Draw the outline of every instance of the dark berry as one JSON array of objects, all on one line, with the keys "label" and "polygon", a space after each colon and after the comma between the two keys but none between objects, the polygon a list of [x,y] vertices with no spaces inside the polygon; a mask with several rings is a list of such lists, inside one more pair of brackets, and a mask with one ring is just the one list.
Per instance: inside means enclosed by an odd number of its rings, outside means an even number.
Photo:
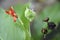
[{"label": "dark berry", "polygon": [[47,34],[48,30],[47,32],[47,29],[43,28],[42,31],[43,34]]},{"label": "dark berry", "polygon": [[48,22],[48,28],[50,29],[54,29],[56,26],[57,25],[53,22]]},{"label": "dark berry", "polygon": [[48,16],[47,18],[46,18],[42,21],[47,22],[49,21],[49,20]]}]

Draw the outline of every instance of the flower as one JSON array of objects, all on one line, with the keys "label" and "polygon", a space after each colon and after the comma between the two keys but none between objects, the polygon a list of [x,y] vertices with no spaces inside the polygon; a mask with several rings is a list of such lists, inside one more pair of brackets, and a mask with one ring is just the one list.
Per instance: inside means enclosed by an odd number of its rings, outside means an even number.
[{"label": "flower", "polygon": [[15,11],[14,10],[12,6],[8,9],[10,10],[6,10],[5,12],[13,17],[14,22],[16,22],[17,18],[18,18]]}]

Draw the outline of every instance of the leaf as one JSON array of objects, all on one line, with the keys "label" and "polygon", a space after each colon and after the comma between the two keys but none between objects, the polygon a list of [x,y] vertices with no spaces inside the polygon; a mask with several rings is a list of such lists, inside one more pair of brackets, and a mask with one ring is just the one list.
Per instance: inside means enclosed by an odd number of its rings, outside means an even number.
[{"label": "leaf", "polygon": [[[25,18],[25,16],[24,16],[24,11],[25,11],[26,6],[23,5],[23,6],[20,6],[20,5],[14,7],[17,15],[17,14],[18,18],[16,22],[13,22],[13,18],[11,16],[6,14],[3,9],[0,9],[0,38],[1,40],[30,40],[31,37],[31,34],[30,34],[30,28],[29,27],[31,26],[29,25],[30,24],[28,20]],[[19,9],[21,7],[21,9]],[[23,9],[21,10],[21,9]],[[24,6],[24,7],[23,7]],[[17,8],[17,9],[16,9]]]},{"label": "leaf", "polygon": [[[25,32],[26,31],[22,30],[23,28],[23,26],[17,24],[18,23],[14,23],[12,17],[8,15],[3,11],[5,10],[0,9],[0,34],[1,40],[25,40],[26,34],[25,36]],[[22,29],[21,30],[20,26],[22,27]]]}]

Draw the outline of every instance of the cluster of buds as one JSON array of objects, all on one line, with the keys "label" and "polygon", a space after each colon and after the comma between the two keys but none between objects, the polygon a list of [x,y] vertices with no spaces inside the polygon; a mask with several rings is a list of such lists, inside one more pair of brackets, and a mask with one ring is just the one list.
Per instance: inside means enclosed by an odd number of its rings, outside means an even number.
[{"label": "cluster of buds", "polygon": [[47,22],[48,28],[51,29],[55,29],[56,25],[54,22],[49,22],[49,18],[48,17],[44,20],[42,21]]},{"label": "cluster of buds", "polygon": [[[53,22],[49,22],[49,18],[47,16],[47,18],[43,20],[43,21],[47,23],[48,27],[48,29],[54,30],[56,28],[56,24]],[[42,36],[44,36],[44,40],[46,40],[46,36],[48,32],[49,31],[45,28],[42,28],[41,32],[45,35]]]},{"label": "cluster of buds", "polygon": [[5,11],[7,14],[12,16],[15,23],[17,19],[18,18],[15,11],[14,10],[12,6],[9,8],[10,9]]}]

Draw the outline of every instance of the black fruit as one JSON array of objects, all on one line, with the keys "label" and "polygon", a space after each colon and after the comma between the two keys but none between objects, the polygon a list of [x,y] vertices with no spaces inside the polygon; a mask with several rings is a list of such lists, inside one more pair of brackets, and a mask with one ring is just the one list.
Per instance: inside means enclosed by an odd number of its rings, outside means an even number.
[{"label": "black fruit", "polygon": [[47,34],[48,30],[47,32],[47,29],[43,28],[42,31],[43,34]]},{"label": "black fruit", "polygon": [[47,18],[46,18],[42,21],[47,22],[49,21],[49,20],[48,16]]},{"label": "black fruit", "polygon": [[56,26],[57,25],[53,22],[48,22],[48,28],[50,29],[54,29]]}]

